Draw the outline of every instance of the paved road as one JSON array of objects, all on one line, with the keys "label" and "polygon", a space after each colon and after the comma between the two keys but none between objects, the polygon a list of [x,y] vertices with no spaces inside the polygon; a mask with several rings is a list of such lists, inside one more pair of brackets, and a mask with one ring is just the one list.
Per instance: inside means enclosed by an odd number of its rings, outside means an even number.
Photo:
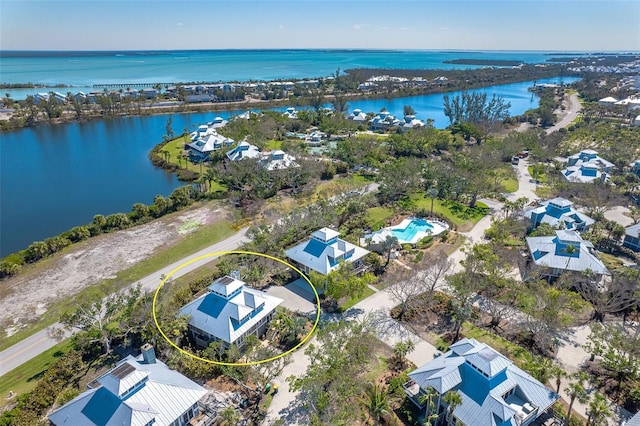
[{"label": "paved road", "polygon": [[567,126],[574,121],[581,109],[581,105],[578,99],[578,94],[574,94],[569,97],[569,105],[566,109],[567,113],[560,121],[553,126],[547,129],[545,133],[549,134]]},{"label": "paved road", "polygon": [[[62,338],[71,336],[68,331],[62,330],[61,323],[57,323],[25,339],[0,353],[0,377],[57,344]],[[154,291],[160,283],[163,277],[182,264],[207,254],[233,250],[249,241],[246,236],[247,228],[243,228],[239,232],[224,240],[199,251],[153,273],[137,282],[147,291]],[[211,261],[215,257],[210,257],[193,262],[171,276],[177,278]],[[65,333],[61,336],[55,336],[62,331]]]}]

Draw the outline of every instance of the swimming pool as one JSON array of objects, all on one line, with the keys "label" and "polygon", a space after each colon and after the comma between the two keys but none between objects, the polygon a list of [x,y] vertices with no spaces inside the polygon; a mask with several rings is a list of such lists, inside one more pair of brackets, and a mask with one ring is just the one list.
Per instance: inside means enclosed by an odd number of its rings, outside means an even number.
[{"label": "swimming pool", "polygon": [[433,236],[437,235],[448,229],[448,224],[441,222],[435,222],[424,219],[416,218],[404,219],[399,225],[393,226],[385,229],[390,230],[393,236],[395,236],[400,244],[415,244],[423,238],[430,235]]}]

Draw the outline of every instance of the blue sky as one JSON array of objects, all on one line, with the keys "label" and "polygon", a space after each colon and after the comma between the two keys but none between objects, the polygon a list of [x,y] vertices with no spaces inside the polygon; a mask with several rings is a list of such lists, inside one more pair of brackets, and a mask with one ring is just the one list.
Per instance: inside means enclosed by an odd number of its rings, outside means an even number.
[{"label": "blue sky", "polygon": [[640,1],[594,1],[572,0],[536,1],[507,0],[499,1],[362,0],[228,1],[119,1],[60,1],[0,0],[0,50],[95,50],[297,48],[424,49],[515,50],[571,50],[588,51],[611,50],[640,50]]}]

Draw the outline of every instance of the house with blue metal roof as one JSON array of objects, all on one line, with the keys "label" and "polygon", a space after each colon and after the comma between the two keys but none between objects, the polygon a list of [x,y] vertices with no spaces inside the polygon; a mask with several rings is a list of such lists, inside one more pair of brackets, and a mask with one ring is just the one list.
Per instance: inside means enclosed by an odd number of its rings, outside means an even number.
[{"label": "house with blue metal roof", "polygon": [[297,264],[303,273],[308,273],[313,270],[323,275],[327,275],[331,272],[339,268],[341,260],[351,265],[357,273],[364,267],[363,259],[370,251],[349,242],[338,238],[340,233],[330,228],[324,227],[312,233],[311,238],[290,248],[285,251],[286,256]]},{"label": "house with blue metal roof", "polygon": [[524,209],[524,216],[530,220],[532,229],[536,228],[542,223],[546,223],[556,228],[581,231],[586,231],[596,221],[575,209],[572,202],[561,197],[558,197],[550,200],[540,202],[538,207],[529,207]]},{"label": "house with blue metal roof", "polygon": [[396,126],[401,126],[404,124],[389,112],[387,111],[381,111],[369,121],[369,126],[370,130],[374,131],[379,130],[385,131],[391,127]]},{"label": "house with blue metal roof", "polygon": [[199,412],[199,401],[207,392],[204,388],[156,359],[153,347],[148,344],[142,347],[142,354],[136,358],[130,355],[119,362],[115,368],[90,383],[87,390],[52,413],[48,417],[50,423],[56,426],[106,426],[110,425],[129,426],[186,426]]},{"label": "house with blue metal roof", "polygon": [[186,146],[189,151],[189,156],[190,160],[195,162],[208,161],[212,152],[232,146],[235,142],[233,139],[225,137],[217,133],[215,129],[204,126],[207,130],[203,133],[199,132],[193,132],[198,135],[194,141],[186,145]]},{"label": "house with blue metal roof", "polygon": [[[460,424],[470,426],[526,426],[532,423],[552,406],[559,396],[527,373],[517,367],[508,359],[489,346],[474,339],[465,338],[450,346],[449,350],[441,356],[409,373],[410,381],[404,385],[405,391],[413,403],[424,410],[421,395],[431,392],[434,396],[433,400],[439,416],[439,424],[452,425]],[[442,399],[449,392],[458,392],[462,401],[449,416],[448,406]]]},{"label": "house with blue metal roof", "polygon": [[261,157],[260,149],[256,146],[252,145],[246,141],[241,141],[231,150],[226,153],[227,158],[231,161],[240,161],[244,159],[250,158],[254,158],[256,159]]},{"label": "house with blue metal roof", "polygon": [[622,423],[622,426],[640,426],[640,412],[638,412],[631,418],[625,422]]},{"label": "house with blue metal roof", "polygon": [[587,149],[568,157],[568,167],[561,171],[562,175],[570,182],[588,183],[597,181],[606,182],[614,165],[610,162],[600,157],[595,150]]},{"label": "house with blue metal roof", "polygon": [[591,271],[596,277],[597,282],[605,275],[611,275],[604,264],[597,256],[593,244],[587,240],[583,240],[577,232],[569,230],[557,230],[555,236],[530,237],[526,238],[530,259],[536,265],[542,267],[544,275],[553,278],[557,277],[566,271],[584,272]]},{"label": "house with blue metal roof", "polygon": [[208,292],[195,300],[182,307],[179,311],[179,315],[188,317],[188,331],[198,347],[207,348],[211,342],[222,341],[228,348],[232,343],[241,348],[245,337],[252,335],[259,337],[266,331],[278,305],[282,303],[282,299],[270,295],[264,292],[248,287],[238,278],[225,276],[214,281],[208,288]]}]

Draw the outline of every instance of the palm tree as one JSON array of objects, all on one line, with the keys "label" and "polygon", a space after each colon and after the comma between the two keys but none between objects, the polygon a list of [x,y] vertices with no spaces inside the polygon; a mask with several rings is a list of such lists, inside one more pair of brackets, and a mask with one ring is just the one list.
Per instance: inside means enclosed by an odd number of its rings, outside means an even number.
[{"label": "palm tree", "polygon": [[410,339],[405,341],[401,341],[395,344],[393,349],[394,353],[395,364],[401,369],[405,369],[405,364],[404,359],[408,353],[415,351],[415,343]]},{"label": "palm tree", "polygon": [[220,412],[219,419],[220,417],[220,425],[229,426],[238,424],[241,419],[241,415],[237,412],[235,408],[231,406],[228,406]]},{"label": "palm tree", "polygon": [[555,378],[556,388],[556,393],[558,393],[559,395],[561,383],[562,378],[567,376],[567,374],[558,364],[554,363],[553,363],[550,368],[550,372],[549,373],[550,377]]},{"label": "palm tree", "polygon": [[456,407],[462,404],[462,399],[458,391],[449,391],[443,396],[442,401],[448,405],[447,417],[447,421],[451,422],[450,421],[454,411]]},{"label": "palm tree", "polygon": [[602,395],[598,393],[595,393],[589,403],[588,417],[587,422],[587,426],[598,426],[606,424],[606,419],[611,416],[612,412],[609,408],[609,404],[606,398]]},{"label": "palm tree", "polygon": [[381,419],[390,414],[389,397],[388,390],[382,388],[376,384],[368,384],[360,399],[360,404],[368,411],[369,415],[373,420],[375,425],[379,424]]},{"label": "palm tree", "polygon": [[405,341],[401,341],[395,344],[394,349],[394,355],[399,358],[403,358],[409,353],[415,350],[415,343],[411,340],[410,339]]},{"label": "palm tree", "polygon": [[419,395],[418,400],[419,404],[424,405],[425,413],[424,424],[431,426],[436,424],[438,417],[438,408],[434,401],[437,392],[433,387],[429,387],[426,392]]},{"label": "palm tree", "polygon": [[386,260],[386,262],[384,266],[386,268],[390,262],[391,251],[396,247],[399,245],[397,237],[391,235],[386,237],[382,244],[382,250],[387,253]]},{"label": "palm tree", "polygon": [[588,402],[588,395],[586,390],[584,386],[584,382],[587,378],[586,373],[582,372],[579,372],[573,376],[577,380],[574,382],[569,384],[565,389],[565,391],[570,398],[570,401],[565,422],[565,426],[569,425],[570,418],[572,413],[573,405],[576,399],[583,404]]},{"label": "palm tree", "polygon": [[565,249],[562,250],[567,254],[567,261],[563,272],[566,272],[569,266],[570,261],[573,256],[577,251],[576,245],[568,244]]}]

